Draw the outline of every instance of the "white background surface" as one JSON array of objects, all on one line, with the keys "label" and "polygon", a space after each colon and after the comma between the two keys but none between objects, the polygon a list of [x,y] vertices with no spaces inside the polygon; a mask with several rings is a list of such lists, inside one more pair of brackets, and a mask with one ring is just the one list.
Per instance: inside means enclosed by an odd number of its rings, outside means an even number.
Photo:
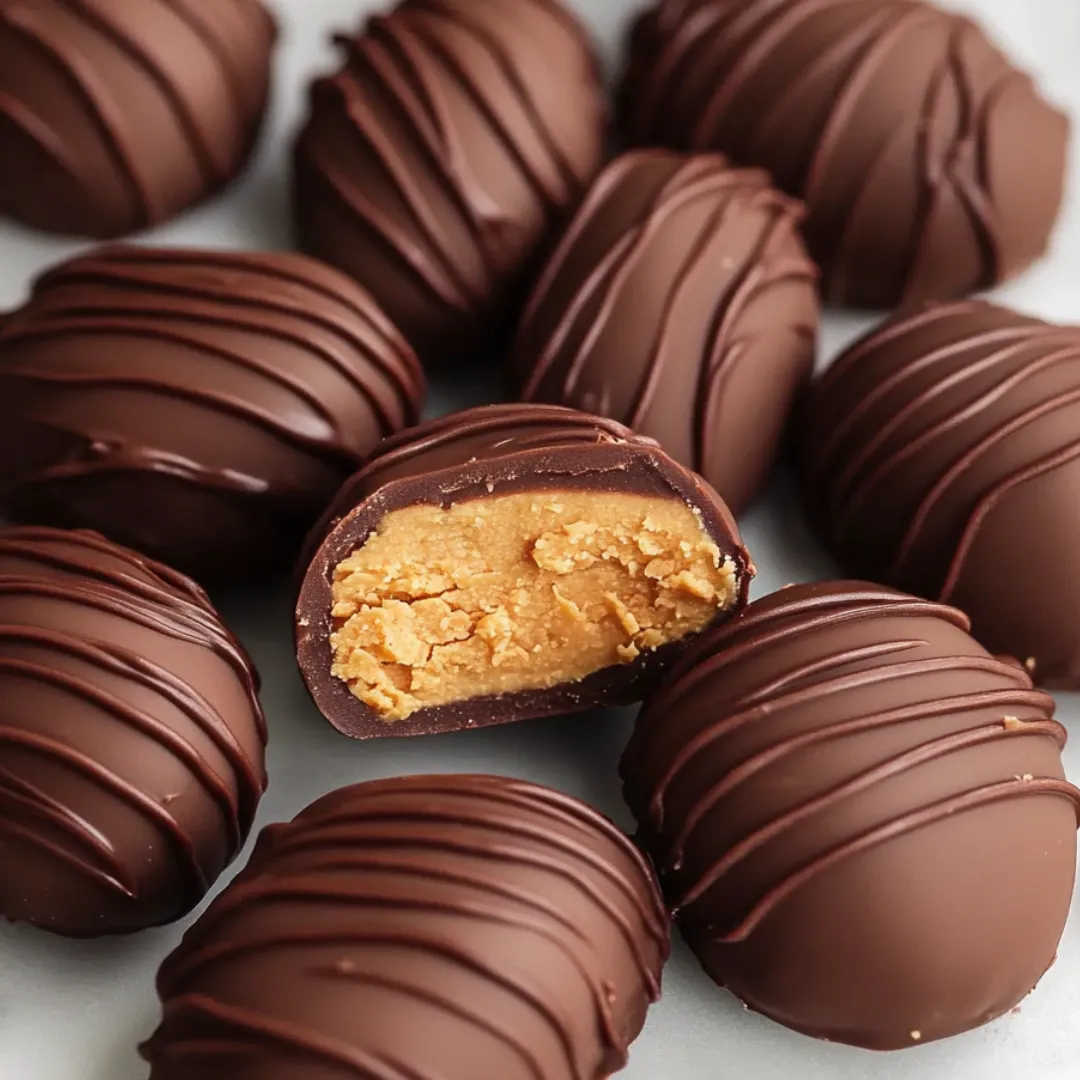
[{"label": "white background surface", "polygon": [[[1019,1012],[973,1034],[887,1056],[809,1041],[748,1012],[707,980],[681,944],[665,974],[665,1000],[653,1010],[622,1080],[1024,1080],[1080,1078],[1080,906],[1078,902],[1056,966]],[[270,728],[271,785],[258,824],[289,818],[321,793],[349,782],[406,772],[489,771],[523,776],[583,797],[628,826],[614,769],[633,714],[612,712],[421,740],[350,744],[320,718],[298,680],[290,647],[290,593],[285,585],[256,594],[219,598],[226,617],[254,654],[263,675]],[[159,1011],[152,984],[157,965],[183,932],[180,925],[125,939],[73,944],[24,927],[0,927],[0,1080],[146,1080],[148,1073],[134,1047],[154,1029]],[[358,0],[270,0],[283,22],[274,110],[258,160],[246,179],[227,196],[152,234],[152,241],[222,247],[281,248],[290,245],[286,195],[289,142],[306,106],[305,85],[312,74],[334,63],[327,41],[330,30],[357,26],[363,12],[378,5]],[[977,13],[1019,60],[1037,73],[1048,93],[1080,120],[1080,4],[1075,0],[955,0],[953,5]],[[782,478],[741,524],[759,567],[757,596],[795,580],[829,576],[832,569],[807,536],[789,491]],[[999,295],[1038,315],[1080,322],[1080,145],[1074,145],[1071,194],[1050,259]],[[19,303],[33,274],[80,247],[0,223],[0,310]],[[614,63],[629,17],[640,4],[630,0],[575,0]],[[832,314],[826,319],[821,358],[830,359],[868,320]],[[1075,737],[1066,759],[1072,778],[1080,777],[1080,696],[1061,695],[1059,713]],[[431,413],[484,399],[480,382],[452,393],[436,387],[429,405]]]}]

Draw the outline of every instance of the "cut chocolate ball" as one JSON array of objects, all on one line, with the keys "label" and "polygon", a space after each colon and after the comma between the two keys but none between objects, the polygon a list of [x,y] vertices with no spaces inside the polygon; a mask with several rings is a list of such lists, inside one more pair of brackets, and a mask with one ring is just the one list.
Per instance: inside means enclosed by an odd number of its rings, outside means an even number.
[{"label": "cut chocolate ball", "polygon": [[346,485],[316,537],[297,606],[297,645],[300,667],[320,709],[342,732],[358,737],[443,731],[638,700],[681,644],[743,605],[753,571],[726,506],[705,482],[666,456],[656,444],[613,422],[555,406],[486,406],[440,419],[386,441],[365,468]]}]

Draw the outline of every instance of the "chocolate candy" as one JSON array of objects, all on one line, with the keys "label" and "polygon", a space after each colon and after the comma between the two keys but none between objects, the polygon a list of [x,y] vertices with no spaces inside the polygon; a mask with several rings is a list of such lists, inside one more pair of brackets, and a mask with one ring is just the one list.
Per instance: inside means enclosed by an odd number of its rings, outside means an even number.
[{"label": "chocolate candy", "polygon": [[788,587],[748,607],[742,615],[699,641],[643,710],[621,766],[628,799],[685,937],[709,974],[754,1009],[806,1034],[875,1049],[901,1048],[950,1036],[1001,1016],[1027,995],[1053,961],[1073,894],[1079,791],[1064,780],[1060,753],[1066,737],[1049,696],[1034,690],[1021,665],[993,658],[969,636],[967,620],[958,610],[854,581]]},{"label": "chocolate candy", "polygon": [[61,265],[39,280],[27,305],[0,324],[0,501],[16,520],[92,528],[205,579],[233,582],[286,566],[338,487],[382,436],[416,421],[423,392],[422,373],[408,346],[366,293],[343,275],[306,257],[288,254],[240,254],[110,247]]},{"label": "chocolate candy", "polygon": [[486,725],[637,700],[694,634],[743,606],[753,570],[726,505],[705,482],[666,456],[656,445],[614,422],[556,406],[503,405],[476,408],[442,418],[385,441],[343,489],[311,540],[312,557],[296,605],[297,653],[302,674],[321,712],[350,736],[411,735]]},{"label": "chocolate candy", "polygon": [[1041,684],[1080,690],[1080,549],[1080,330],[1050,324],[977,301],[934,306],[893,319],[854,345],[822,379],[808,402],[802,453],[805,501],[820,535],[848,571],[881,580],[916,594],[956,604],[972,618],[975,636],[990,650],[1019,657]]},{"label": "chocolate candy", "polygon": [[242,847],[266,783],[264,767],[265,724],[256,695],[257,678],[244,651],[224,626],[202,590],[188,579],[91,533],[16,527],[0,534],[0,867],[0,915],[77,938],[129,932],[175,920],[193,908]]},{"label": "chocolate candy", "polygon": [[1062,201],[1069,123],[970,19],[915,0],[869,0],[853,3],[823,3],[819,0],[662,0],[640,18],[632,35],[632,57],[623,85],[624,120],[634,142],[729,153],[737,162],[767,167],[777,184],[809,205],[806,233],[811,251],[822,266],[827,299],[840,304],[885,308],[926,299],[946,299],[983,289],[1019,273],[1044,254]]},{"label": "chocolate candy", "polygon": [[736,512],[757,493],[776,455],[782,431],[796,393],[811,375],[819,309],[815,288],[817,273],[797,232],[802,208],[773,189],[763,171],[734,169],[719,155],[684,156],[659,149],[628,153],[611,164],[594,185],[539,282],[519,332],[514,361],[526,398],[575,406],[620,420],[640,433],[656,438],[670,455],[706,476]]},{"label": "chocolate candy", "polygon": [[575,202],[601,163],[606,112],[597,60],[583,27],[559,0],[407,0],[388,15],[371,18],[359,36],[337,38],[345,63],[335,75],[315,81],[311,94],[311,115],[295,150],[295,212],[302,248],[352,274],[373,293],[428,364],[461,360],[495,337],[513,316],[525,273],[556,220]]},{"label": "chocolate candy", "polygon": [[155,1080],[225,1080],[241,1073],[271,1080],[304,1080],[315,1075],[454,1080],[591,1080],[619,1070],[657,992],[668,945],[667,922],[650,872],[641,856],[611,823],[575,799],[520,781],[486,776],[427,776],[383,780],[347,788],[320,799],[292,822],[264,830],[249,866],[212,906],[163,965],[157,982],[165,1017],[143,1050]]},{"label": "chocolate candy", "polygon": [[256,141],[266,107],[276,23],[259,0],[63,0],[30,3],[0,0],[0,212],[48,231],[108,238],[160,223],[217,191],[241,171]]}]

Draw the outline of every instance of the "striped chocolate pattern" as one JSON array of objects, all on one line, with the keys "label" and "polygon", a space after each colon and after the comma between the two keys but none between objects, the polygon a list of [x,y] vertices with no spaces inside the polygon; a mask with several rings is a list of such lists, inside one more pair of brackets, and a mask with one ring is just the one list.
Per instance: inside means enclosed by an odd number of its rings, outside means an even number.
[{"label": "striped chocolate pattern", "polygon": [[484,1074],[507,1080],[601,1080],[626,1064],[626,1048],[641,1028],[647,1005],[658,997],[660,970],[669,950],[666,919],[645,860],[607,820],[574,799],[513,779],[478,776],[417,776],[361,784],[325,796],[290,824],[267,828],[248,867],[195,926],[160,971],[158,986],[164,1005],[164,1021],[143,1050],[155,1078],[225,1078],[241,1065],[271,1080],[299,1077],[308,1069],[365,1080],[465,1080]]},{"label": "striped chocolate pattern", "polygon": [[820,380],[807,406],[803,441],[804,491],[809,511],[824,540],[849,571],[881,580],[917,594],[955,604],[971,615],[975,635],[992,651],[1018,656],[1042,684],[1080,687],[1080,619],[1074,601],[1080,587],[1080,562],[1074,541],[1080,521],[1075,495],[1080,479],[1080,330],[1050,324],[978,301],[935,305],[892,320],[854,344]]},{"label": "striped chocolate pattern", "polygon": [[633,143],[728,153],[737,163],[766,167],[781,188],[808,203],[806,231],[811,252],[822,267],[825,295],[833,303],[887,309],[906,302],[950,298],[983,289],[1018,273],[1044,253],[1062,200],[1069,122],[971,19],[916,0],[660,0],[635,25],[622,93],[624,122]]},{"label": "striped chocolate pattern", "polygon": [[621,155],[595,182],[540,279],[519,328],[514,363],[524,399],[557,402],[609,416],[658,441],[671,456],[706,476],[735,511],[743,509],[760,487],[775,456],[793,399],[811,374],[818,318],[817,273],[797,232],[803,208],[772,187],[765,172],[732,168],[720,155],[684,156],[659,149]]},{"label": "striped chocolate pattern", "polygon": [[0,876],[0,914],[65,934],[82,937],[131,931],[176,919],[196,905],[244,843],[266,782],[263,760],[266,727],[256,694],[257,680],[247,655],[223,625],[203,592],[190,580],[91,533],[20,527],[0,534],[0,860],[19,872]]},{"label": "striped chocolate pattern", "polygon": [[425,362],[463,356],[490,334],[519,287],[519,278],[556,218],[575,200],[600,164],[604,107],[597,64],[583,29],[559,0],[522,0],[516,3],[475,4],[468,0],[407,0],[388,15],[372,17],[361,34],[336,38],[345,62],[337,74],[317,80],[311,90],[311,117],[297,144],[295,197],[300,237],[305,249],[351,273],[368,288],[405,332]]},{"label": "striped chocolate pattern", "polygon": [[1080,792],[1063,777],[1060,756],[1066,737],[1049,696],[1034,689],[1022,665],[993,658],[972,639],[960,611],[876,586],[843,582],[793,586],[767,597],[701,640],[644,708],[621,765],[626,797],[641,825],[641,840],[654,857],[668,903],[705,968],[751,1007],[809,1034],[883,1050],[966,1031],[1007,1011],[1029,992],[1052,961],[1072,896]]},{"label": "striped chocolate pattern", "polygon": [[278,32],[274,20],[259,0],[239,0],[225,5],[204,0],[45,0],[32,4],[0,0],[0,154],[6,164],[0,182],[0,210],[40,228],[106,238],[157,224],[222,187],[239,172],[254,144],[268,99],[271,52]]},{"label": "striped chocolate pattern", "polygon": [[[95,528],[201,575],[243,574],[295,553],[296,544],[341,482],[380,438],[416,421],[424,390],[422,371],[408,346],[367,294],[346,277],[303,256],[150,249],[114,246],[60,265],[40,278],[27,305],[0,324],[0,479],[0,494],[16,518]],[[191,527],[192,508],[224,507],[217,532]],[[171,503],[167,495],[133,513],[129,502],[136,492],[178,492]]]}]

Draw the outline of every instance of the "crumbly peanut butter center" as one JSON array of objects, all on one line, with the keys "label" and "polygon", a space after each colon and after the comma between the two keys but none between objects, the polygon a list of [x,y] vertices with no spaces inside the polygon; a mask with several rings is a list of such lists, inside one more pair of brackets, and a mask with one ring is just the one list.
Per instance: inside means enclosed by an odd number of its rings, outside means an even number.
[{"label": "crumbly peanut butter center", "polygon": [[333,579],[332,674],[346,682],[355,696],[388,721],[403,719],[420,709],[476,697],[573,683],[604,667],[631,662],[642,653],[701,630],[737,596],[737,569],[707,534],[696,511],[679,500],[629,494],[569,491],[498,496],[442,507],[421,505],[390,512],[362,546],[336,567]]}]

